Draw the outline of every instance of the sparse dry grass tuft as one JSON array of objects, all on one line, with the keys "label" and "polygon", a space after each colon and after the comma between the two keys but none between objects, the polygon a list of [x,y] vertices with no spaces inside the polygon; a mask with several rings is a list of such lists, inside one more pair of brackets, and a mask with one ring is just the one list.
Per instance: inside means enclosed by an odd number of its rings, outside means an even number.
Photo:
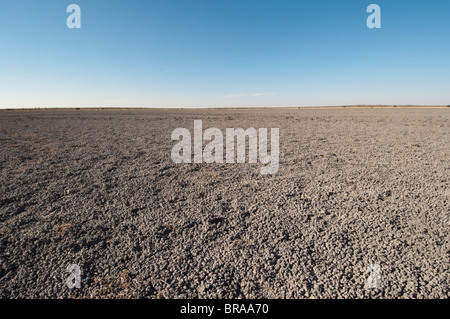
[{"label": "sparse dry grass tuft", "polygon": [[38,135],[35,133],[31,133],[33,134],[24,134],[23,137],[26,138],[35,137]]},{"label": "sparse dry grass tuft", "polygon": [[11,233],[13,231],[9,228],[3,228],[5,229],[0,229],[0,236],[6,235]]},{"label": "sparse dry grass tuft", "polygon": [[61,148],[52,148],[45,150],[46,153],[51,154],[56,154],[62,152],[63,149]]},{"label": "sparse dry grass tuft", "polygon": [[138,298],[136,292],[141,289],[141,280],[139,276],[133,279],[132,278],[128,270],[124,269],[118,277],[111,277],[107,279],[95,277],[92,291],[90,295],[91,298],[97,298],[101,299],[114,298],[118,297],[121,298]]},{"label": "sparse dry grass tuft", "polygon": [[56,225],[52,228],[55,230],[59,231],[60,233],[64,233],[68,231],[72,226],[73,228],[73,224],[69,223],[64,223],[60,225]]}]

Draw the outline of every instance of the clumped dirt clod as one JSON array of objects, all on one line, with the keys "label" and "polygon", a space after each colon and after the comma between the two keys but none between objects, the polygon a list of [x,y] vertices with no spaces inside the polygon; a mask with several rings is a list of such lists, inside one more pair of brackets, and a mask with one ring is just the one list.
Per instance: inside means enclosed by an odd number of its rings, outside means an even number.
[{"label": "clumped dirt clod", "polygon": [[[450,298],[449,188],[450,164],[450,114],[448,109],[366,109],[192,110],[13,111],[0,113],[0,298],[352,298]],[[174,164],[171,159],[171,132],[178,127],[192,128],[194,119],[203,119],[203,127],[280,128],[280,165],[277,175],[260,175],[259,164]],[[81,267],[81,289],[69,289],[65,284],[70,263]],[[380,265],[381,288],[367,289],[368,267],[372,264]]]}]

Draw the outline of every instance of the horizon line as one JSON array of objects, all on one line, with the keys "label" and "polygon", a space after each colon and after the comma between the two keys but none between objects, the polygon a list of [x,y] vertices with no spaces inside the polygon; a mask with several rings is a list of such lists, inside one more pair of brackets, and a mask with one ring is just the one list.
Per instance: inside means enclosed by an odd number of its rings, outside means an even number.
[{"label": "horizon line", "polygon": [[75,110],[213,110],[215,109],[219,110],[240,109],[314,109],[321,108],[319,109],[328,108],[326,109],[335,108],[343,109],[350,108],[450,108],[450,105],[422,105],[404,104],[406,105],[398,104],[357,104],[353,105],[333,105],[311,106],[298,106],[294,107],[288,106],[243,106],[207,107],[150,107],[144,106],[140,107],[134,106],[118,106],[96,107],[88,106],[66,107],[30,107],[8,108],[0,108],[0,111],[17,111],[62,110],[72,111]]}]

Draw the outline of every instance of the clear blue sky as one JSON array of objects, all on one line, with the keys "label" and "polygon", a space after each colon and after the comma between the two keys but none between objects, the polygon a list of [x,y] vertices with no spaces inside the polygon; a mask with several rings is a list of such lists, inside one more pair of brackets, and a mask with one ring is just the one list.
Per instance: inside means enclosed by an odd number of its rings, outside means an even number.
[{"label": "clear blue sky", "polygon": [[[153,107],[296,106],[363,104],[450,104],[450,0],[318,0],[314,1],[214,0],[119,0],[1,0],[0,5],[0,107],[117,106],[142,106]],[[382,29],[368,29],[366,7],[372,3],[381,5]],[[73,2],[81,7],[81,29],[68,29],[66,8]]]}]

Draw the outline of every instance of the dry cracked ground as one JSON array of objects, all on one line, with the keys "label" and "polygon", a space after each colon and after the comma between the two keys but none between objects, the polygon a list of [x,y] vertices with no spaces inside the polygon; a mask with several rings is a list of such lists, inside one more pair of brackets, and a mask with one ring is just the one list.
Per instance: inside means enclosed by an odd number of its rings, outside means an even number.
[{"label": "dry cracked ground", "polygon": [[[216,110],[138,110],[4,111],[0,113],[0,298],[450,298],[449,241],[450,109],[359,108],[353,109]],[[276,175],[260,175],[259,164],[174,164],[171,159],[171,132],[178,127],[193,128],[194,119],[203,119],[203,127],[280,128],[280,167]],[[81,267],[81,290],[66,287],[67,266],[75,263]],[[381,287],[367,289],[368,267],[372,263],[380,266]]]}]

